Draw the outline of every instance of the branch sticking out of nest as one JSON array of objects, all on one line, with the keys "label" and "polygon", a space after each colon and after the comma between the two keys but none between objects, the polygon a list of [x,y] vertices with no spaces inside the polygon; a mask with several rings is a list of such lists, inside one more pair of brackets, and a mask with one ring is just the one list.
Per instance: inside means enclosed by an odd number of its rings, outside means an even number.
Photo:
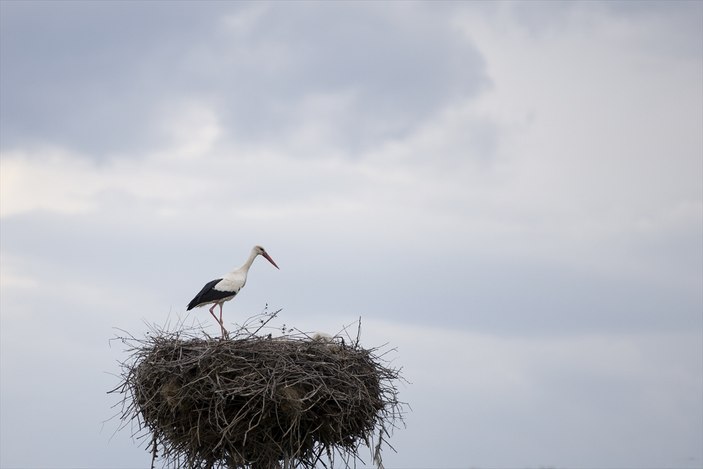
[{"label": "branch sticking out of nest", "polygon": [[359,458],[358,451],[364,444],[372,449],[374,461],[381,467],[381,451],[391,430],[402,420],[403,403],[399,402],[396,383],[400,378],[400,370],[388,367],[378,349],[362,349],[357,340],[316,336],[284,329],[284,336],[257,335],[278,312],[249,321],[228,339],[199,338],[197,330],[169,332],[156,329],[147,338],[119,337],[129,347],[130,357],[122,364],[121,385],[109,392],[122,394],[121,427],[137,420],[136,436],[143,437],[151,433],[153,463],[161,446],[165,463],[174,467],[264,469],[280,467],[313,467],[318,463],[333,466],[336,455],[348,466]]}]

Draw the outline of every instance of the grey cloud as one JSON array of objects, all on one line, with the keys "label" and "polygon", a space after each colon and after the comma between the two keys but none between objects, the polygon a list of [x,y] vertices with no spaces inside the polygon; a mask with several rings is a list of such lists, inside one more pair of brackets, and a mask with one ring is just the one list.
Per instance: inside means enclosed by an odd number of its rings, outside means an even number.
[{"label": "grey cloud", "polygon": [[[299,98],[316,91],[350,91],[356,95],[347,121],[343,123],[355,142],[363,142],[366,135],[374,139],[374,127],[390,127],[391,132],[403,132],[442,106],[475,93],[484,81],[482,60],[474,48],[443,25],[435,24],[424,17],[410,18],[386,15],[382,7],[362,8],[345,6],[312,10],[273,8],[267,22],[270,31],[262,36],[278,38],[279,43],[288,44],[295,60],[290,61],[287,75],[293,81],[278,90],[261,90],[265,95],[272,91],[277,98],[294,107]],[[283,112],[293,121],[296,112],[294,108]]]},{"label": "grey cloud", "polygon": [[[216,2],[208,3],[41,2],[37,3],[4,2],[2,19],[2,119],[4,148],[30,143],[55,143],[96,155],[140,150],[163,142],[158,129],[160,113],[175,100],[202,99],[217,110],[227,137],[243,141],[270,140],[295,129],[302,119],[301,106],[312,94],[348,94],[352,99],[333,116],[332,126],[344,144],[352,148],[371,144],[384,137],[401,135],[445,105],[475,95],[487,81],[481,56],[469,42],[434,17],[443,13],[418,14],[418,9],[408,9],[408,14],[389,14],[388,7],[343,3],[331,5],[269,4],[258,17],[245,18],[252,4]],[[241,14],[249,23],[245,32],[228,29],[227,19]]]},{"label": "grey cloud", "polygon": [[191,4],[111,2],[2,2],[2,23],[0,84],[3,100],[0,114],[4,148],[34,143],[56,144],[95,154],[117,151],[137,150],[157,143],[153,120],[158,117],[154,109],[160,102],[178,95],[178,90],[173,87],[172,67],[162,73],[157,71],[177,58],[189,45],[201,38],[208,25],[213,5],[196,8]]},{"label": "grey cloud", "polygon": [[703,3],[694,1],[636,1],[618,0],[601,2],[580,1],[566,2],[537,1],[533,2],[513,2],[508,8],[516,21],[537,36],[563,31],[575,27],[584,27],[603,18],[602,13],[610,20],[623,20],[623,27],[627,27],[634,22],[651,21],[649,32],[651,41],[650,52],[671,56],[685,56],[697,58],[703,54],[703,35],[700,22],[703,18]]},{"label": "grey cloud", "polygon": [[[685,331],[701,328],[699,285],[694,284],[700,277],[693,264],[701,265],[703,254],[689,250],[695,240],[685,238],[664,247],[651,243],[632,243],[633,257],[648,258],[652,249],[671,259],[670,271],[691,271],[664,284],[664,278],[623,277],[614,270],[610,276],[589,272],[564,262],[553,262],[488,258],[474,249],[458,249],[454,256],[425,247],[408,252],[388,246],[377,247],[372,240],[346,240],[338,233],[331,237],[343,248],[320,240],[336,230],[318,227],[318,238],[304,241],[291,230],[262,241],[285,271],[275,272],[257,268],[256,277],[267,279],[247,286],[247,295],[237,302],[236,310],[257,311],[263,301],[283,302],[288,315],[326,314],[330,309],[343,309],[346,313],[386,318],[412,324],[425,324],[515,336],[553,336],[597,333]],[[43,265],[41,277],[61,276],[66,272],[89,283],[120,284],[128,281],[141,286],[158,285],[154,295],[180,312],[196,284],[239,265],[246,253],[234,248],[213,253],[211,246],[248,245],[250,239],[262,239],[253,227],[201,234],[208,243],[191,241],[192,234],[178,227],[144,219],[138,226],[118,228],[119,219],[96,225],[93,217],[75,216],[70,219],[35,214],[18,216],[3,223],[3,242],[15,247],[13,252],[35,265]],[[461,246],[461,239],[445,239],[446,245]],[[135,315],[152,314],[135,305]],[[690,258],[676,260],[686,248]],[[99,279],[92,278],[99,271]]]}]

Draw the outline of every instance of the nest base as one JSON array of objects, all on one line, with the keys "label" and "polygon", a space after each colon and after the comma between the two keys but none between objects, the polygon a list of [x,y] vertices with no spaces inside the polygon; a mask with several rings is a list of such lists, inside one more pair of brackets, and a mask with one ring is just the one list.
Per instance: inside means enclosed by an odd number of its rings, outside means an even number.
[{"label": "nest base", "polygon": [[337,454],[349,465],[349,461],[357,460],[360,446],[373,447],[375,462],[380,463],[381,445],[402,414],[395,382],[400,378],[399,371],[385,366],[374,349],[362,349],[357,342],[349,344],[340,339],[315,340],[307,334],[289,335],[275,338],[251,334],[244,330],[231,339],[201,338],[180,332],[151,334],[146,340],[132,340],[131,359],[122,364],[123,384],[112,392],[123,392],[122,422],[137,420],[140,434],[145,430],[152,435],[154,460],[160,447],[163,461],[176,467],[205,468],[236,468],[313,467],[324,459],[331,462]]}]

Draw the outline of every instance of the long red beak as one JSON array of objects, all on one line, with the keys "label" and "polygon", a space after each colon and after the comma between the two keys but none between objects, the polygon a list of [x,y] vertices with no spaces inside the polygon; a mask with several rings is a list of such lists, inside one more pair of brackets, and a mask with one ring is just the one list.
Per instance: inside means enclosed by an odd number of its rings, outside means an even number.
[{"label": "long red beak", "polygon": [[264,251],[262,254],[273,266],[280,270],[280,269],[271,257]]}]

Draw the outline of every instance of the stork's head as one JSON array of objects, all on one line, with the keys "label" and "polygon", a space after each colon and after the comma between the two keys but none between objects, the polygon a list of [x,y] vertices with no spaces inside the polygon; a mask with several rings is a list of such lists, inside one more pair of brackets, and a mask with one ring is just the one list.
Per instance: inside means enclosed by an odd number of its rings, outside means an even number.
[{"label": "stork's head", "polygon": [[280,270],[276,263],[273,260],[262,246],[257,246],[253,247],[254,253],[255,251],[257,255],[260,255],[267,259],[273,266]]}]

